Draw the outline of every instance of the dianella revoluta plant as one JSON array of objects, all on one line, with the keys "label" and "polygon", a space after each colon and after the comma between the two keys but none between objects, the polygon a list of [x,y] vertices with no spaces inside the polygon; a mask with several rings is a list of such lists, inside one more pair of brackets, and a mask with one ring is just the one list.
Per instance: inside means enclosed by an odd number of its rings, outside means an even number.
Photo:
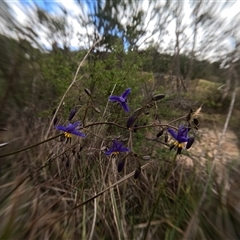
[{"label": "dianella revoluta plant", "polygon": [[[131,88],[127,87],[120,95],[111,94],[108,99],[109,103],[116,107],[114,110],[118,113],[122,111],[126,113],[114,121],[109,122],[106,120],[99,121],[92,119],[89,123],[88,113],[87,109],[91,108],[100,113],[100,109],[96,105],[92,105],[92,101],[89,101],[90,106],[86,106],[86,109],[80,118],[83,119],[82,125],[79,120],[72,123],[72,119],[79,115],[78,106],[73,107],[70,111],[66,125],[55,125],[55,129],[63,132],[61,140],[66,139],[66,142],[71,142],[72,137],[75,135],[82,138],[82,141],[93,141],[90,139],[95,138],[102,139],[101,146],[95,146],[95,151],[103,152],[106,157],[111,161],[113,159],[118,159],[117,164],[118,172],[122,171],[128,158],[134,163],[135,162],[137,175],[139,176],[141,172],[141,161],[147,161],[155,158],[153,155],[143,147],[141,152],[136,146],[136,139],[135,134],[141,133],[141,131],[148,130],[159,132],[155,136],[155,138],[149,139],[145,138],[146,146],[152,146],[151,142],[155,142],[154,148],[160,144],[165,148],[175,149],[177,155],[181,155],[184,149],[187,150],[193,145],[194,141],[195,130],[198,129],[199,123],[197,119],[197,115],[191,110],[187,115],[175,120],[173,120],[169,123],[162,124],[159,120],[158,111],[158,105],[161,104],[161,100],[165,98],[165,94],[160,93],[152,96],[150,98],[146,103],[134,110],[131,106]],[[107,126],[109,130],[103,135],[99,132],[92,133],[92,129],[103,125]],[[93,97],[91,91],[85,88],[84,90],[87,96],[92,99]],[[172,142],[168,136],[169,134],[174,141]],[[154,114],[155,118],[150,122]],[[121,135],[116,135],[117,132]],[[163,141],[160,140],[163,136]],[[116,106],[119,104],[120,108]],[[143,142],[143,139],[139,140]]]},{"label": "dianella revoluta plant", "polygon": [[[145,138],[145,146],[153,146],[149,141],[156,142],[155,147],[160,143],[164,148],[168,147],[170,150],[175,149],[177,155],[182,154],[184,149],[188,150],[193,145],[194,141],[195,130],[199,128],[199,122],[197,119],[197,111],[194,113],[191,109],[188,115],[172,121],[169,123],[162,124],[156,117],[152,120],[151,116],[158,116],[158,102],[165,98],[165,94],[156,94],[150,97],[148,101],[134,110],[131,106],[131,88],[127,87],[120,95],[111,94],[108,99],[109,104],[118,105],[122,108],[115,108],[116,112],[122,111],[126,113],[124,116],[113,121],[108,122],[107,119],[102,119],[99,122],[97,118],[88,118],[89,109],[94,109],[94,111],[100,113],[100,109],[96,105],[93,105],[93,101],[88,101],[84,111],[78,111],[79,106],[77,105],[70,110],[67,120],[62,124],[56,124],[60,120],[56,117],[53,122],[55,129],[61,133],[60,138],[61,142],[65,141],[67,143],[72,142],[72,139],[76,139],[82,150],[85,141],[90,141],[94,138],[102,139],[101,146],[94,146],[94,151],[103,152],[106,157],[110,156],[109,160],[115,158],[119,158],[118,169],[119,173],[123,168],[127,158],[131,158],[131,161],[137,161],[137,170],[143,161],[152,159],[155,157],[147,150],[147,147],[143,147],[141,152],[136,146],[136,141],[135,134],[145,130],[152,130],[157,132],[156,137],[151,139]],[[97,126],[101,126],[103,125],[107,126],[112,131],[108,131],[103,135],[100,131],[96,132]],[[92,94],[89,89],[84,89],[86,97],[93,98]],[[169,143],[168,134],[172,137],[174,141],[173,143]],[[78,118],[82,119],[82,123],[78,119],[73,121],[74,118]],[[81,141],[72,136],[83,138]],[[162,137],[164,135],[164,141],[159,141]],[[107,147],[110,142],[112,142],[111,147]],[[120,137],[115,134],[120,132]],[[108,112],[106,108],[104,112]],[[173,125],[176,121],[177,125]],[[92,131],[93,127],[95,132]],[[142,121],[143,118],[145,122]]]}]

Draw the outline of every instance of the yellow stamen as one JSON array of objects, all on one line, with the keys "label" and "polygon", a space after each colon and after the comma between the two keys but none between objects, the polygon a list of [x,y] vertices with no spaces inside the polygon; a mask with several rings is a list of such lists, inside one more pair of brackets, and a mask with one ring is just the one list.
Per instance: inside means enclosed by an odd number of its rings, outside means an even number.
[{"label": "yellow stamen", "polygon": [[72,136],[73,135],[67,132],[64,132],[64,136],[67,138],[71,138]]},{"label": "yellow stamen", "polygon": [[183,143],[179,143],[178,146],[179,148],[183,148]]},{"label": "yellow stamen", "polygon": [[178,147],[179,148],[183,148],[183,143],[175,142],[174,141],[174,145]]},{"label": "yellow stamen", "polygon": [[120,154],[119,152],[114,152],[113,151],[112,156],[116,156]]}]

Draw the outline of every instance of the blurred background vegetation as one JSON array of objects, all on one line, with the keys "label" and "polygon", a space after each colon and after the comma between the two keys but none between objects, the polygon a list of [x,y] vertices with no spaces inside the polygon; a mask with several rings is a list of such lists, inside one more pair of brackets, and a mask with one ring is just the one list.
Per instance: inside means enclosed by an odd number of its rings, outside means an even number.
[{"label": "blurred background vegetation", "polygon": [[[101,111],[100,116],[95,110],[90,110],[85,121],[89,123],[105,119],[111,121],[118,118],[125,127],[126,115],[116,112],[115,106],[109,105],[107,115],[103,114],[109,96],[115,85],[114,93],[120,93],[129,86],[132,90],[129,104],[132,112],[145,103],[155,94],[162,93],[167,96],[158,105],[157,109],[139,120],[138,125],[149,124],[157,119],[163,122],[169,122],[176,118],[187,115],[190,110],[202,106],[203,112],[200,118],[200,127],[209,128],[223,128],[233,94],[236,96],[229,126],[237,136],[236,143],[239,147],[240,130],[239,126],[240,110],[239,78],[240,74],[240,38],[238,29],[240,22],[239,14],[230,17],[233,2],[181,1],[146,1],[131,0],[79,1],[70,2],[74,8],[67,7],[58,3],[20,1],[16,4],[6,1],[0,3],[0,17],[1,21],[0,42],[1,49],[0,60],[0,143],[9,143],[6,147],[0,148],[0,155],[20,149],[43,140],[51,119],[53,112],[72,80],[79,64],[95,41],[102,39],[91,51],[79,72],[76,82],[64,100],[57,117],[60,123],[67,118],[69,111],[75,106],[79,107],[77,115],[82,121],[87,106],[92,105]],[[0,214],[2,219],[0,239],[13,239],[17,237],[35,239],[184,239],[195,208],[206,184],[206,179],[202,176],[208,176],[210,156],[203,167],[196,166],[189,170],[184,166],[173,176],[168,177],[172,169],[168,162],[174,156],[164,146],[156,145],[146,140],[156,135],[156,129],[135,132],[134,151],[150,154],[156,161],[136,183],[133,179],[126,185],[110,191],[100,198],[85,205],[70,215],[65,215],[71,208],[104,189],[123,175],[113,176],[105,158],[92,150],[104,144],[98,139],[87,139],[72,146],[71,154],[64,148],[65,154],[60,153],[62,145],[54,141],[19,154],[1,158]],[[224,167],[226,176],[219,184],[216,177],[211,180],[206,203],[199,213],[196,228],[190,239],[238,239],[240,235],[239,228],[239,198],[235,191],[239,189],[236,180],[239,175],[238,161]],[[105,128],[97,127],[91,131],[104,138],[110,139],[119,135],[128,138],[128,133],[110,126]],[[57,159],[58,163],[53,162],[41,171],[35,171],[45,163]],[[25,16],[25,21],[19,21],[19,15],[20,7]],[[139,164],[128,164],[128,169],[133,171]],[[85,87],[91,92],[91,98],[85,93]],[[55,131],[52,127],[50,134],[54,135]],[[224,17],[224,10],[229,14]],[[77,39],[75,46],[71,43]],[[226,197],[226,191],[230,192]]]}]

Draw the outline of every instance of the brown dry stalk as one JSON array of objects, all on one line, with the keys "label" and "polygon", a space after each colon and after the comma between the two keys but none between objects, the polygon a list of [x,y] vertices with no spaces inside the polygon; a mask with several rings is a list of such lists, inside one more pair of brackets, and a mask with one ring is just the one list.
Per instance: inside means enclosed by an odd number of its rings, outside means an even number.
[{"label": "brown dry stalk", "polygon": [[[60,218],[61,219],[62,219],[66,216],[70,214],[73,214],[74,210],[82,206],[83,206],[89,202],[90,202],[106,192],[107,191],[114,187],[115,187],[123,183],[130,178],[134,176],[135,172],[135,170],[133,171],[115,183],[106,188],[102,191],[90,198],[77,205],[68,212],[66,214],[62,214]],[[151,163],[151,161],[141,167],[141,171],[142,170],[148,167]],[[42,214],[34,223],[35,223],[44,215],[45,215],[48,210],[50,210],[50,208]],[[56,204],[65,194],[61,196],[54,204]],[[55,222],[59,221],[59,217],[54,223],[52,224],[55,224]],[[74,186],[75,187],[77,184]]]},{"label": "brown dry stalk", "polygon": [[77,76],[79,72],[79,71],[86,59],[89,54],[96,45],[97,44],[102,40],[100,39],[97,41],[96,41],[88,51],[81,62],[80,63],[77,69],[74,77],[72,81],[63,95],[53,116],[48,128],[47,133],[46,131],[45,139],[47,138],[51,127],[56,116],[66,96],[66,95],[71,88],[74,84],[76,82]]},{"label": "brown dry stalk", "polygon": [[[71,210],[73,210],[80,207],[93,200],[107,191],[112,188],[119,185],[127,180],[133,176],[134,176],[135,172],[135,169],[134,171],[130,173],[115,183],[111,185],[102,191],[90,198],[76,206]],[[146,164],[141,167],[141,170],[145,169],[151,162],[150,162]]]},{"label": "brown dry stalk", "polygon": [[80,180],[67,191],[56,200],[48,209],[44,211],[44,213],[31,223],[30,227],[28,228],[31,229],[32,229],[37,222],[50,210],[51,210],[54,205],[58,202],[67,194],[73,190],[83,179],[82,177]]}]

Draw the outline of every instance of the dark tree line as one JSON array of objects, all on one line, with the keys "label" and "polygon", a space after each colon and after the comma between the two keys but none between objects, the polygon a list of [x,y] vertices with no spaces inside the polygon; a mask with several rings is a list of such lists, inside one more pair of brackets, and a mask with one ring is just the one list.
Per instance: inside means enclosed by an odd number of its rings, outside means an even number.
[{"label": "dark tree line", "polygon": [[[220,14],[225,8],[230,7],[230,3],[218,4],[202,1],[193,2],[189,5],[190,13],[188,21],[185,21],[184,7],[186,3],[182,1],[175,2],[167,1],[163,3],[157,0],[148,2],[148,11],[142,7],[142,2],[134,0],[114,1],[79,1],[76,6],[79,10],[79,15],[74,15],[67,9],[59,6],[59,15],[54,15],[41,8],[36,4],[25,8],[25,14],[36,17],[29,19],[25,25],[19,23],[12,12],[10,3],[1,2],[0,19],[9,33],[2,31],[0,38],[2,49],[0,64],[0,105],[4,113],[10,114],[9,106],[17,106],[21,109],[30,105],[41,107],[52,105],[64,91],[71,80],[78,63],[92,43],[101,37],[101,41],[93,50],[88,59],[88,65],[82,70],[82,74],[88,73],[85,80],[92,86],[92,90],[106,78],[108,82],[108,90],[113,82],[129,81],[131,75],[134,80],[137,75],[133,75],[133,70],[137,72],[147,72],[170,75],[176,83],[176,91],[188,91],[189,82],[194,79],[201,78],[225,84],[223,99],[228,95],[232,88],[238,85],[238,80],[233,80],[233,72],[235,79],[239,79],[239,48],[240,37],[238,31],[239,15],[231,25],[226,25]],[[76,33],[69,19],[76,20],[80,29],[85,29],[84,33],[78,30],[77,35],[81,48],[71,49],[71,42]],[[229,50],[226,43],[230,38],[233,43],[233,47]],[[40,34],[44,34],[47,46],[42,44]],[[166,45],[166,36],[170,37]],[[170,26],[174,31],[170,33]]]}]

